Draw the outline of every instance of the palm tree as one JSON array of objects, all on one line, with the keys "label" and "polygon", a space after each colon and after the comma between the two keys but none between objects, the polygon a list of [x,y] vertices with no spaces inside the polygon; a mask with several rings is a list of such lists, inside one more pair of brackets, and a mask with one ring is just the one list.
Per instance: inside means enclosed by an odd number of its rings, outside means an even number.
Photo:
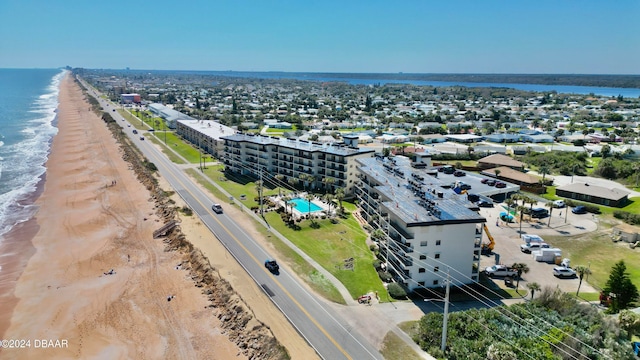
[{"label": "palm tree", "polygon": [[327,194],[325,194],[323,198],[328,204],[328,210],[329,216],[331,213],[331,208],[334,197],[334,195],[329,193]]},{"label": "palm tree", "polygon": [[589,267],[587,267],[583,265],[579,265],[574,268],[579,277],[579,285],[576,294],[576,296],[578,296],[581,284],[585,275],[589,275],[592,273]]},{"label": "palm tree", "polygon": [[335,190],[335,198],[338,200],[340,209],[341,211],[343,210],[342,201],[344,198],[345,197],[344,188],[339,188]]},{"label": "palm tree", "polygon": [[297,178],[293,177],[289,177],[287,181],[292,187],[296,187],[295,186],[298,182],[299,180]]},{"label": "palm tree", "polygon": [[524,206],[517,206],[516,210],[520,212],[520,217],[519,232],[522,233],[522,224],[523,220],[524,210],[526,210],[526,207]]},{"label": "palm tree", "polygon": [[545,203],[545,207],[548,207],[549,209],[549,216],[548,227],[550,227],[550,226],[552,211],[554,207],[554,203],[553,201],[549,201]]},{"label": "palm tree", "polygon": [[324,184],[325,189],[325,193],[326,195],[331,185],[335,183],[335,179],[330,177],[326,177],[322,179],[323,184]]},{"label": "palm tree", "polygon": [[538,201],[537,200],[530,197],[525,197],[524,202],[530,204],[530,210],[532,214],[532,211],[533,205],[536,205]]},{"label": "palm tree", "polygon": [[510,215],[511,206],[515,204],[515,201],[511,198],[509,198],[504,201],[507,205],[508,206],[507,211]]},{"label": "palm tree", "polygon": [[511,268],[517,271],[517,275],[516,292],[517,292],[521,275],[524,273],[528,273],[530,269],[527,264],[523,263],[514,263]]},{"label": "palm tree", "polygon": [[549,174],[549,167],[545,165],[541,165],[538,172],[542,174],[542,184],[544,185],[545,176],[548,174]]},{"label": "palm tree", "polygon": [[533,299],[535,291],[537,291],[541,289],[540,285],[537,283],[535,282],[531,282],[533,283],[529,283],[526,285],[527,287],[531,292],[531,299]]},{"label": "palm tree", "polygon": [[311,201],[313,200],[314,196],[311,194],[306,194],[305,198],[308,202],[308,209],[307,214],[311,220],[312,223],[314,223],[314,215],[313,217],[310,213],[311,205]]},{"label": "palm tree", "polygon": [[494,171],[496,178],[497,180],[499,177],[499,175],[501,172],[502,171],[497,169],[495,170]]},{"label": "palm tree", "polygon": [[263,181],[261,180],[259,180],[255,182],[256,189],[258,193],[259,200],[260,206],[260,210],[261,214],[263,213],[262,206],[263,202],[262,198],[263,188]]},{"label": "palm tree", "polygon": [[278,174],[274,176],[278,181],[278,186],[279,196],[282,196],[281,191],[281,185],[283,178],[284,180],[284,175],[280,174]]}]

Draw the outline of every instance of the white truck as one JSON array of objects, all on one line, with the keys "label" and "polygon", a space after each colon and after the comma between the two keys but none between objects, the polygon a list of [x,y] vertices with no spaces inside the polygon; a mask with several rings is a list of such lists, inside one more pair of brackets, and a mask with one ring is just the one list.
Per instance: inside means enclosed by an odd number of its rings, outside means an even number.
[{"label": "white truck", "polygon": [[517,271],[504,265],[494,265],[485,269],[485,274],[491,278],[496,277],[516,277],[517,275]]},{"label": "white truck", "polygon": [[521,244],[520,246],[520,250],[525,253],[530,253],[533,251],[539,250],[550,247],[549,245],[543,242],[528,242],[530,243]]}]

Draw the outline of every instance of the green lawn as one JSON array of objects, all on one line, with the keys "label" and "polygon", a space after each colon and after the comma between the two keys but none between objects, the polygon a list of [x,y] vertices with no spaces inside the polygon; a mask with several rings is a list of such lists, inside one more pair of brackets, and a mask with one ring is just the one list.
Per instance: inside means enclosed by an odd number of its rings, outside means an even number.
[{"label": "green lawn", "polygon": [[[367,236],[352,216],[340,220],[339,224],[333,224],[327,219],[317,221],[319,228],[311,228],[311,220],[305,220],[299,223],[301,230],[294,230],[286,226],[282,221],[279,214],[275,212],[269,212],[264,215],[270,225],[296,245],[300,249],[311,257],[343,283],[354,299],[365,293],[377,291],[381,294],[385,294],[386,290],[372,265],[374,258],[366,243]],[[354,270],[344,269],[345,260],[353,257]],[[351,205],[351,210],[356,207]],[[345,203],[345,208],[349,205]]]},{"label": "green lawn", "polygon": [[[278,213],[273,211],[265,213],[265,218],[271,226],[283,235],[335,276],[345,285],[354,299],[363,294],[372,291],[377,291],[381,294],[385,294],[386,290],[372,265],[374,258],[366,243],[367,235],[352,216],[340,220],[339,224],[333,224],[327,219],[317,221],[320,226],[316,229],[310,228],[311,220],[305,220],[299,223],[301,230],[294,230],[286,226],[282,221]],[[205,175],[219,184],[235,198],[240,199],[241,195],[245,195],[244,205],[250,208],[259,205],[255,200],[257,190],[253,181],[246,177],[228,180],[222,172],[223,166],[213,166],[204,170]],[[343,264],[345,259],[354,258],[354,271],[336,268]],[[320,274],[304,273],[308,280],[315,282]],[[278,188],[264,190],[265,195],[278,195]],[[355,204],[343,203],[348,212],[355,210]]]},{"label": "green lawn", "polygon": [[416,354],[414,350],[405,342],[401,338],[391,331],[389,331],[385,336],[382,343],[380,351],[384,358],[390,360],[400,359],[409,360],[419,360],[423,358],[420,355]]},{"label": "green lawn", "polygon": [[[182,156],[190,163],[194,164],[199,162],[201,160],[199,151],[188,143],[184,142],[181,138],[177,136],[172,132],[166,132],[166,140],[167,146],[173,147],[173,150],[180,154]],[[156,132],[156,136],[158,140],[164,143],[165,137],[165,133],[161,131],[162,132]],[[210,161],[211,156],[207,154],[207,156]]]},{"label": "green lawn", "polygon": [[598,289],[603,288],[609,277],[610,270],[615,263],[624,259],[629,274],[632,281],[636,286],[640,288],[640,249],[630,249],[627,243],[622,242],[614,243],[607,232],[591,233],[572,237],[560,236],[545,236],[545,240],[554,247],[562,248],[563,256],[569,258],[573,267],[580,265],[589,266],[592,273],[588,279],[589,283]]},{"label": "green lawn", "polygon": [[[312,266],[308,262],[276,236],[272,236],[271,232],[264,228],[262,225],[255,223],[255,220],[251,219],[256,225],[256,227],[269,241],[278,251],[280,259],[286,259],[287,264],[301,277],[318,293],[322,296],[331,301],[342,304],[347,304],[339,292],[328,279],[327,279]],[[227,203],[232,204],[224,194],[213,185],[204,179],[203,175],[197,170],[189,168],[186,172],[194,178],[217,198]],[[228,192],[227,186],[233,182],[224,182],[222,185]],[[206,169],[204,174],[208,176],[207,171],[214,168]]]},{"label": "green lawn", "polygon": [[172,151],[168,148],[174,143],[169,143],[169,137],[170,133],[167,133],[167,144],[170,144],[165,146],[164,139],[164,132],[155,132],[154,137],[148,137],[148,139],[161,147],[163,153],[168,157],[171,162],[178,164],[183,164],[186,162]]}]

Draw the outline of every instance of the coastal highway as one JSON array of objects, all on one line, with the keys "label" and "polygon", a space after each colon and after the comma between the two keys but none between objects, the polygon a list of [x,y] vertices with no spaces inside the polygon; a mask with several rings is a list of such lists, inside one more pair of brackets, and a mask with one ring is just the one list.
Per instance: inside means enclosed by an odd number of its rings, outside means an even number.
[{"label": "coastal highway", "polygon": [[211,209],[212,201],[208,195],[200,190],[183,171],[170,161],[150,142],[140,140],[138,135],[132,134],[132,129],[124,126],[127,122],[116,112],[110,112],[114,105],[107,106],[107,101],[96,96],[104,108],[109,111],[117,122],[148,159],[156,165],[160,174],[185,201],[224,245],[246,271],[264,291],[298,331],[323,359],[383,359],[377,349],[360,336],[357,330],[333,312],[323,299],[319,299],[302,285],[299,280],[283,269],[278,276],[271,274],[264,266],[264,261],[272,257],[232,219],[225,214],[215,214]]}]

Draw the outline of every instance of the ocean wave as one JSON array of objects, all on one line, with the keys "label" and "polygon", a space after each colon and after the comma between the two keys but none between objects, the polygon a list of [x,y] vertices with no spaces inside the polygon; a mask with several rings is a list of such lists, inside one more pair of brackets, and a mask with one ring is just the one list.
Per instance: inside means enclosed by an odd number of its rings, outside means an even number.
[{"label": "ocean wave", "polygon": [[14,226],[31,218],[38,208],[31,202],[33,194],[37,191],[37,186],[46,171],[45,165],[49,155],[52,137],[57,133],[57,128],[53,125],[57,115],[59,91],[59,84],[67,71],[62,71],[54,76],[44,91],[33,103],[28,112],[36,115],[25,122],[26,127],[20,132],[25,136],[23,141],[3,147],[3,157],[0,161],[10,163],[11,167],[7,168],[0,165],[0,176],[3,180],[1,184],[3,188],[9,190],[0,194],[0,236],[11,230]]}]

